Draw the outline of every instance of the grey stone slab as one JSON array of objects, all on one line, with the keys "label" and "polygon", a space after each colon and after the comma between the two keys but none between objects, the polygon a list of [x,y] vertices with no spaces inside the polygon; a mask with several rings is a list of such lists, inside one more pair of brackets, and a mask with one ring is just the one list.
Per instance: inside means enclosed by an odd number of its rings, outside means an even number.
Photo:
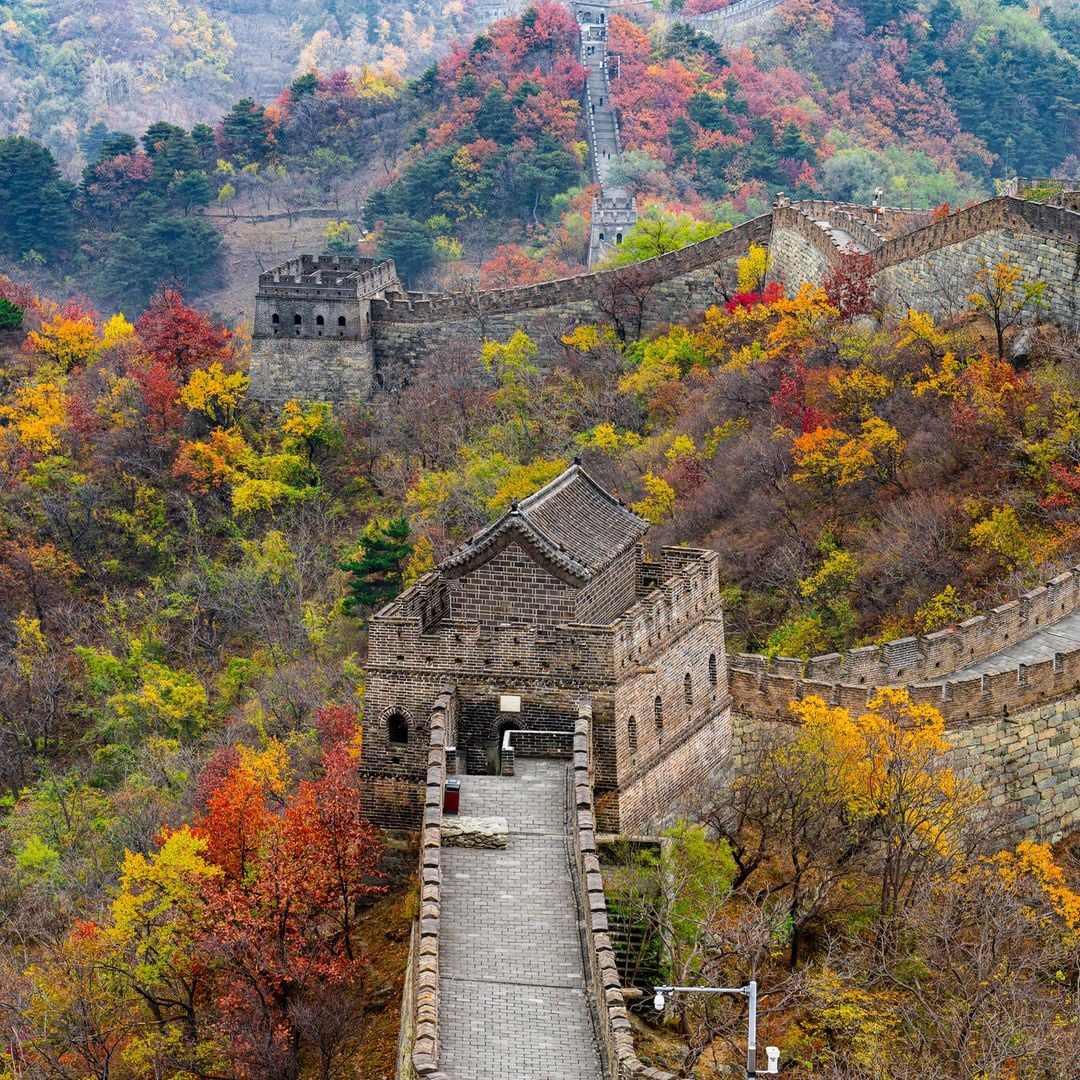
[{"label": "grey stone slab", "polygon": [[462,776],[462,799],[478,815],[506,818],[509,830],[507,848],[492,850],[444,848],[440,952],[440,1066],[452,1080],[599,1080],[603,1075],[588,1004],[569,859],[566,808],[567,763],[524,758],[515,777]]}]

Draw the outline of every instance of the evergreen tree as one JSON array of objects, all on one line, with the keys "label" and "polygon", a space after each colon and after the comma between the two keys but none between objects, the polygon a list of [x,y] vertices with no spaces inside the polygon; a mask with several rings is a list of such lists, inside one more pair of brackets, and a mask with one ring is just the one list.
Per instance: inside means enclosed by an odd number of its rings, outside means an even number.
[{"label": "evergreen tree", "polygon": [[351,614],[356,607],[364,608],[376,606],[395,597],[401,591],[403,567],[413,549],[409,539],[410,528],[406,518],[375,520],[366,528],[360,540],[358,558],[340,563],[341,568],[353,575],[349,585],[351,593],[344,601],[344,609]]},{"label": "evergreen tree", "polygon": [[386,220],[381,230],[376,250],[380,258],[394,260],[398,272],[406,281],[411,282],[431,266],[435,259],[434,232],[424,223],[402,214],[394,214]]},{"label": "evergreen tree", "polygon": [[76,188],[61,177],[57,164],[49,150],[29,138],[19,137],[0,138],[0,250],[18,258],[32,251],[44,257],[54,256],[71,247],[72,216],[71,207]]},{"label": "evergreen tree", "polygon": [[476,126],[481,137],[490,139],[501,145],[510,145],[514,139],[514,112],[502,89],[494,85],[488,92],[484,99],[477,115]]},{"label": "evergreen tree", "polygon": [[23,318],[23,311],[21,307],[6,298],[0,297],[0,331],[12,331],[21,329]]},{"label": "evergreen tree", "polygon": [[260,161],[267,153],[269,146],[264,108],[251,98],[243,98],[235,104],[232,110],[222,120],[222,132],[225,143],[231,153],[244,162]]}]

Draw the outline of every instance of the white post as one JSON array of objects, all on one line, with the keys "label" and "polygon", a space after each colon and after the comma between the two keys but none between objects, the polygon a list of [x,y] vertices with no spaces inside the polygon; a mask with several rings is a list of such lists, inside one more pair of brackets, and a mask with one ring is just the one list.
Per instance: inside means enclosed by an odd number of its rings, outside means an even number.
[{"label": "white post", "polygon": [[757,985],[756,980],[751,980],[747,987],[749,1001],[748,1020],[747,1077],[751,1080],[757,1076],[756,1063],[756,1037],[757,1015]]}]

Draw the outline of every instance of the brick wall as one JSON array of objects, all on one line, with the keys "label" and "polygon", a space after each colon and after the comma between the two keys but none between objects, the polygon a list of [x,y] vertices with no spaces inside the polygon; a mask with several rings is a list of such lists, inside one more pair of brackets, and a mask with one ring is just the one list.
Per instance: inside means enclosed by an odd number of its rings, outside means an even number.
[{"label": "brick wall", "polygon": [[277,407],[290,398],[334,402],[360,402],[370,397],[373,385],[374,355],[372,341],[330,337],[300,337],[285,335],[275,338],[254,338],[251,344],[250,373],[250,392],[253,400]]},{"label": "brick wall", "polygon": [[753,242],[767,244],[771,226],[768,214],[706,241],[647,260],[628,269],[611,270],[514,289],[434,299],[374,300],[372,309],[377,384],[390,390],[408,377],[409,369],[438,357],[444,350],[459,347],[478,349],[484,339],[507,340],[516,329],[525,330],[536,343],[542,363],[558,361],[564,352],[560,337],[582,323],[613,322],[613,312],[630,324],[629,330],[636,333],[639,320],[643,330],[686,319],[723,299],[720,279],[726,277],[727,288],[734,292],[734,265]]},{"label": "brick wall", "polygon": [[[730,749],[730,706],[724,662],[724,631],[722,617],[711,614],[692,621],[666,641],[664,647],[618,682],[614,696],[615,751],[617,763],[618,831],[637,833],[653,831],[671,814],[684,794],[702,782]],[[684,687],[689,676],[689,701]],[[656,720],[658,698],[660,721]]]},{"label": "brick wall", "polygon": [[482,626],[511,622],[536,624],[546,626],[576,621],[579,590],[555,577],[542,567],[516,544],[512,543],[492,559],[461,577],[449,582],[450,612],[453,619],[468,622],[475,622]]},{"label": "brick wall", "polygon": [[[1010,713],[957,724],[947,722],[945,737],[952,748],[948,756],[953,767],[983,786],[992,807],[1016,809],[1015,834],[1054,842],[1080,826],[1080,769],[1076,768],[1080,752],[1080,692],[1075,691],[1063,699]],[[733,716],[733,746],[731,761],[734,768],[744,767],[763,734],[774,723],[793,724],[788,712],[786,720],[766,720],[737,712]]]},{"label": "brick wall", "polygon": [[617,619],[632,606],[635,600],[639,565],[643,559],[642,549],[639,544],[629,548],[599,575],[578,591],[574,621],[579,623],[607,625]]},{"label": "brick wall", "polygon": [[840,257],[840,249],[830,234],[812,218],[786,204],[773,209],[773,229],[769,244],[769,280],[782,283],[790,294],[794,294],[804,282],[820,283]]}]

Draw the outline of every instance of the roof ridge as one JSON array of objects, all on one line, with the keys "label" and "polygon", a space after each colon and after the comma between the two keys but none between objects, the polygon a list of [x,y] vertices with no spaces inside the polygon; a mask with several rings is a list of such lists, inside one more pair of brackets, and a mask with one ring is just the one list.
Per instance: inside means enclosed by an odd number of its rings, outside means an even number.
[{"label": "roof ridge", "polygon": [[650,524],[648,520],[637,514],[614,496],[593,478],[581,463],[579,458],[575,458],[573,463],[565,470],[542,487],[516,504],[518,508],[530,508],[537,503],[567,486],[574,477],[579,477],[586,482],[593,491],[604,499],[608,504],[635,519],[647,528]]}]

